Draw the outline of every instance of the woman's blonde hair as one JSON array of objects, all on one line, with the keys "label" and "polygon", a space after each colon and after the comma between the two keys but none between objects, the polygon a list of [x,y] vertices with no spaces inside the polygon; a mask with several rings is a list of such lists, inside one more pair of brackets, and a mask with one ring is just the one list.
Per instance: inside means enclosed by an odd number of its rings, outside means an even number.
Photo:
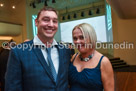
[{"label": "woman's blonde hair", "polygon": [[80,29],[83,34],[84,39],[86,42],[86,38],[89,38],[90,43],[92,44],[92,48],[95,48],[97,40],[96,32],[95,31],[93,27],[89,24],[85,23],[82,23],[78,25],[74,27],[74,28],[72,32],[77,28]]}]

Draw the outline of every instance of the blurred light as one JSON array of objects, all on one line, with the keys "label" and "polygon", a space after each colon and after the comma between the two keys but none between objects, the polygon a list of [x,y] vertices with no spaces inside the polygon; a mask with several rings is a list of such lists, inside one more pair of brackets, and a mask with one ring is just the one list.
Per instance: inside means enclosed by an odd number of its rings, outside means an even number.
[{"label": "blurred light", "polygon": [[2,7],[5,5],[2,3],[0,5]]},{"label": "blurred light", "polygon": [[12,7],[14,10],[16,8],[14,4]]},{"label": "blurred light", "polygon": [[9,40],[14,39],[12,37],[2,36],[0,36],[0,40]]}]

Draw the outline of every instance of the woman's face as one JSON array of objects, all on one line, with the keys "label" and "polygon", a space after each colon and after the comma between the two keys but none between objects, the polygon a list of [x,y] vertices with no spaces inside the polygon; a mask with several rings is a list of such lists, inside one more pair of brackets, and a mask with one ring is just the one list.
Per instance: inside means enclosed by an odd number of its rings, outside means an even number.
[{"label": "woman's face", "polygon": [[76,28],[74,29],[72,35],[73,33],[73,41],[76,47],[79,51],[80,53],[84,53],[88,51],[89,49],[88,45],[89,43],[89,39],[87,36],[84,40],[84,37],[82,31],[78,28]]}]

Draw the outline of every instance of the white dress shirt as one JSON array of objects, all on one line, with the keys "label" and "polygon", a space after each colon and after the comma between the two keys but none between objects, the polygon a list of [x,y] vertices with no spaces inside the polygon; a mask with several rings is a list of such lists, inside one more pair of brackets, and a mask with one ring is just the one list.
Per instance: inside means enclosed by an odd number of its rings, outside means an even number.
[{"label": "white dress shirt", "polygon": [[[59,62],[59,54],[57,48],[53,45],[58,45],[56,41],[55,40],[54,38],[53,41],[51,49],[51,56],[55,69],[57,74],[58,74]],[[43,44],[41,40],[39,39],[37,35],[34,37],[33,43],[34,41],[34,45],[44,45],[46,47],[45,44]],[[41,48],[41,50],[45,59],[48,65],[47,56],[47,52],[45,48]]]}]

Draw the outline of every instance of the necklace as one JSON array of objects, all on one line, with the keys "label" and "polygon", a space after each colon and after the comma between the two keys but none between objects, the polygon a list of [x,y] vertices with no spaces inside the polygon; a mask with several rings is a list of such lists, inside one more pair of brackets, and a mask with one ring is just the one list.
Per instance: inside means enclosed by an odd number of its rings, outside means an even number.
[{"label": "necklace", "polygon": [[79,56],[80,60],[83,61],[87,62],[88,61],[95,55],[93,54],[89,55],[88,57],[82,58],[80,54]]}]

